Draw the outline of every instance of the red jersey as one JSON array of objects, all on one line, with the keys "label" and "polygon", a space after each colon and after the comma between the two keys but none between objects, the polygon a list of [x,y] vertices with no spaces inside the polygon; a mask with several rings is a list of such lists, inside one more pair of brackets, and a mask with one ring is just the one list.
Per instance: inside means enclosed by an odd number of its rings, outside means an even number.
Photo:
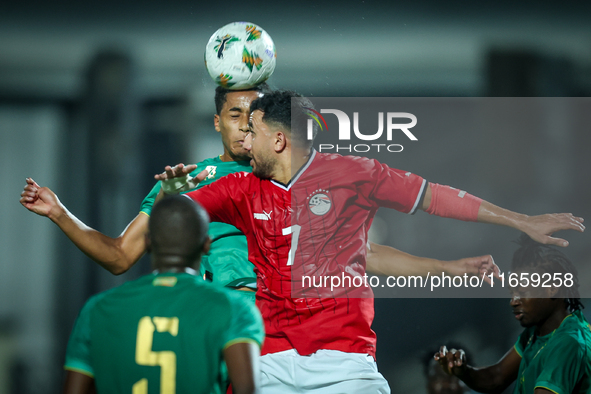
[{"label": "red jersey", "polygon": [[257,303],[265,322],[266,337],[261,354],[272,353],[294,348],[303,356],[321,349],[328,349],[375,355],[376,336],[371,327],[374,315],[372,292],[369,287],[344,288],[336,292],[329,291],[325,288],[303,287],[302,275],[329,276],[364,276],[367,233],[378,207],[383,206],[410,213],[416,210],[426,183],[422,178],[410,173],[390,168],[374,160],[358,157],[313,152],[309,160],[287,186],[272,180],[261,179],[250,173],[235,173],[222,178],[212,184],[187,194],[191,198],[198,201],[209,213],[212,221],[220,221],[232,224],[245,234],[248,241],[249,259],[254,265],[258,280]]}]

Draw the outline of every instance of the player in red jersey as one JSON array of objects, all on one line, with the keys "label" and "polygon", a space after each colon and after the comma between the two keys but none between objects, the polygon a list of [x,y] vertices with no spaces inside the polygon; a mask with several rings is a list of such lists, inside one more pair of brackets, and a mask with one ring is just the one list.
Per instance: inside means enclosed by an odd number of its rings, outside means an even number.
[{"label": "player in red jersey", "polygon": [[[349,392],[354,393],[389,392],[389,388],[373,362],[376,338],[371,326],[374,314],[371,291],[368,287],[350,288],[334,296],[321,292],[314,298],[308,290],[303,296],[294,296],[293,289],[298,287],[298,273],[311,272],[321,275],[345,274],[355,277],[364,275],[368,229],[378,207],[384,206],[408,213],[421,209],[439,216],[504,225],[521,230],[539,242],[567,246],[566,240],[550,237],[554,232],[566,229],[584,231],[583,220],[570,214],[524,215],[509,211],[452,188],[429,183],[419,176],[388,167],[374,160],[359,157],[317,153],[306,138],[305,111],[312,104],[304,99],[297,100],[292,119],[291,98],[300,96],[290,91],[277,91],[254,101],[251,107],[251,130],[243,145],[251,152],[253,174],[239,173],[230,175],[187,195],[202,204],[213,220],[231,223],[244,232],[248,239],[249,260],[255,263],[258,280],[257,304],[265,320],[266,338],[261,359],[264,392]],[[156,178],[170,182],[182,174],[182,168],[168,168]]]}]

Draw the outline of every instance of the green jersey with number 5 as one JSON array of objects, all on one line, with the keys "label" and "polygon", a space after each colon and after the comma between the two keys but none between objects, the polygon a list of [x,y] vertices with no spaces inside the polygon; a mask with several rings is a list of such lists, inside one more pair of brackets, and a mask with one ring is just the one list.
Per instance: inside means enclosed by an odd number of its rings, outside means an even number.
[{"label": "green jersey with number 5", "polygon": [[69,341],[66,356],[65,369],[85,374],[94,378],[98,393],[121,393],[132,394],[155,393],[220,393],[226,377],[222,363],[223,349],[239,342],[253,342],[261,344],[265,336],[261,316],[254,304],[246,302],[232,291],[204,281],[190,269],[185,273],[164,273],[147,275],[118,287],[94,296],[85,304],[77,320]]}]

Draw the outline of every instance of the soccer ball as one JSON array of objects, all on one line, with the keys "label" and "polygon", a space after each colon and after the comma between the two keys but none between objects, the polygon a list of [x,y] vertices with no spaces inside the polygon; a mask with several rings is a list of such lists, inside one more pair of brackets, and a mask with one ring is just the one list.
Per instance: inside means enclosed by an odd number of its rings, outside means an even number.
[{"label": "soccer ball", "polygon": [[267,80],[274,71],[276,63],[276,55],[274,43],[269,35],[260,27],[250,22],[235,22],[224,26],[215,32],[208,41],[205,52],[205,64],[208,71],[213,80],[222,87],[234,90],[249,89]]}]

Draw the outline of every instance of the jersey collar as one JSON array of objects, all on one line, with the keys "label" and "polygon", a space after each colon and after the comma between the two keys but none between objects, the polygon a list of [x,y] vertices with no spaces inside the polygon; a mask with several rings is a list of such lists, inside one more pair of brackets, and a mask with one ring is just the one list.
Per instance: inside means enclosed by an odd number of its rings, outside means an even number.
[{"label": "jersey collar", "polygon": [[292,185],[296,183],[299,178],[303,173],[310,165],[314,159],[316,155],[316,152],[314,148],[311,148],[311,152],[310,156],[305,164],[301,167],[298,170],[295,175],[286,185],[274,180],[271,180],[272,183],[281,188],[287,191],[289,191],[290,190]]}]

